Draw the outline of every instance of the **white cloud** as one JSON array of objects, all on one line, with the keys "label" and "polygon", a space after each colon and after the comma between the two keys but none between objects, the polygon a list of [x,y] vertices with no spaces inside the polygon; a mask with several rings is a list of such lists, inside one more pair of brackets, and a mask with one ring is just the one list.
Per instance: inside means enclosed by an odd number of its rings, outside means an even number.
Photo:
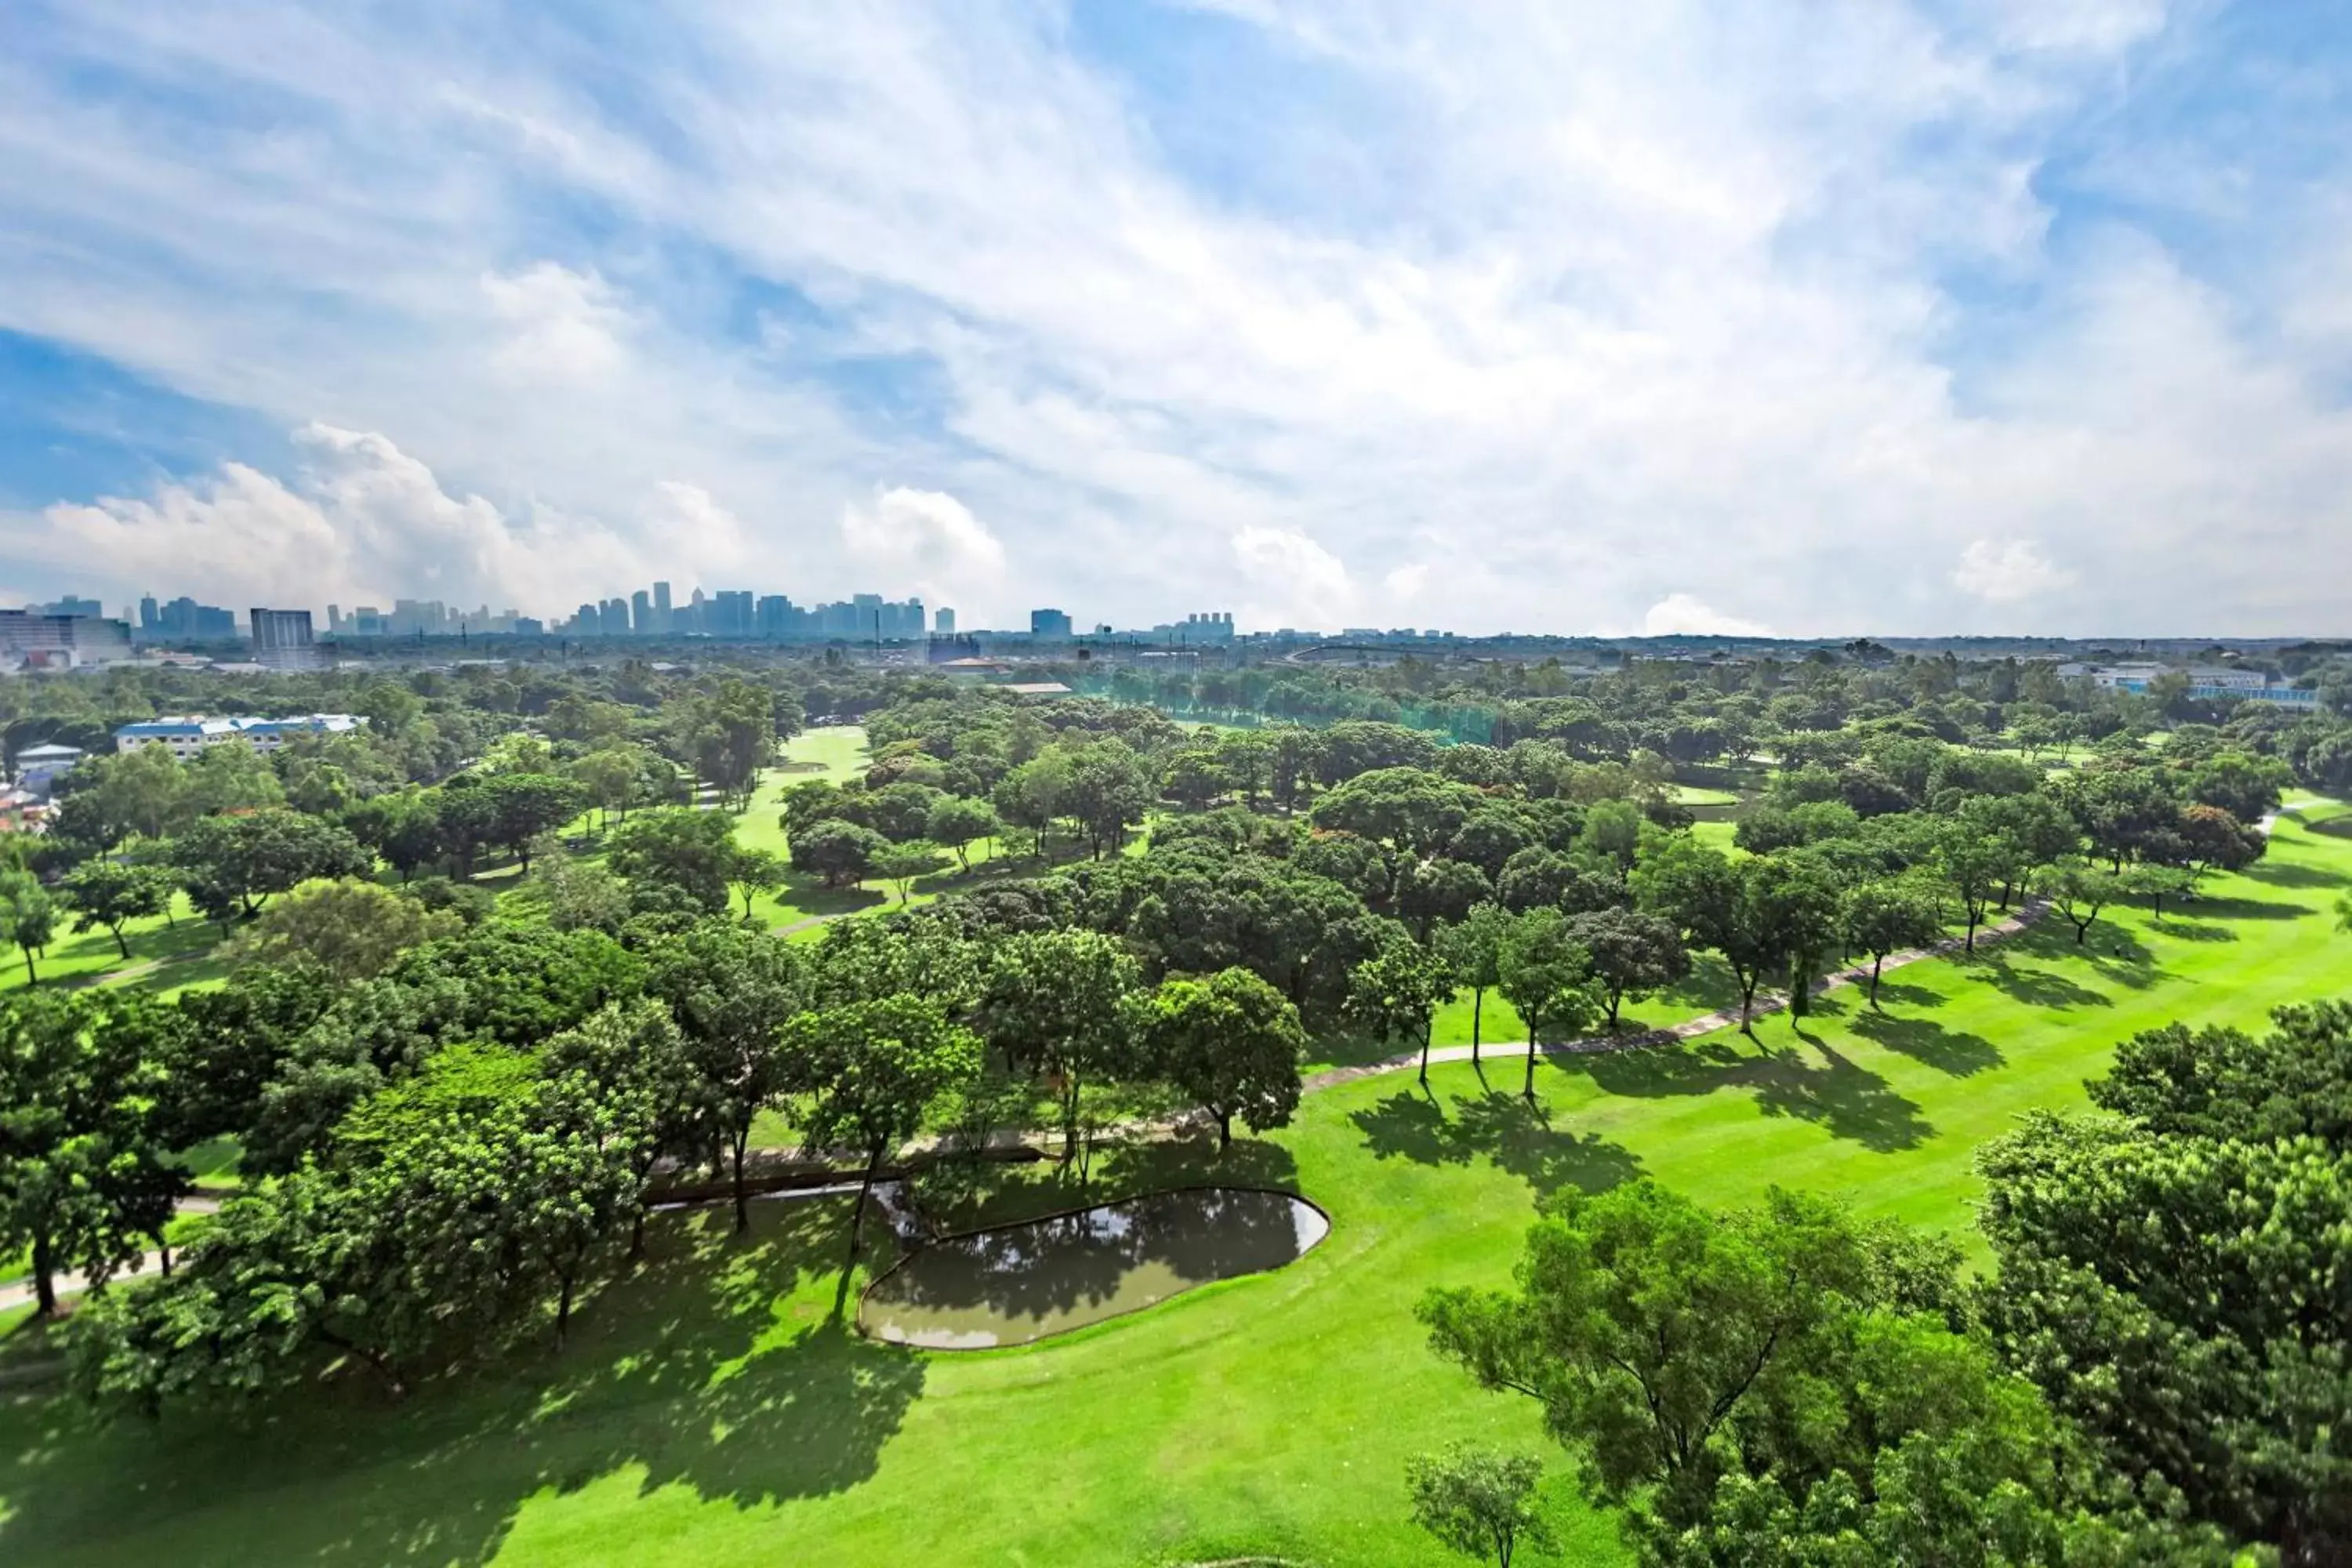
[{"label": "white cloud", "polygon": [[625,354],[619,337],[625,318],[614,292],[595,272],[575,272],[551,262],[543,262],[507,277],[485,272],[479,282],[492,313],[506,326],[508,335],[495,355],[499,365],[526,377],[554,380],[603,378],[621,367]]},{"label": "white cloud", "polygon": [[449,494],[428,468],[381,435],[313,425],[295,433],[301,467],[292,485],[235,462],[194,482],[163,484],[146,499],[105,498],[89,504],[57,504],[11,527],[14,541],[28,557],[55,564],[101,562],[119,595],[151,587],[243,609],[250,605],[391,604],[394,597],[435,598],[467,607],[565,607],[645,578],[659,555],[614,529],[545,510],[510,518],[480,496]]},{"label": "white cloud", "polygon": [[1286,529],[1253,526],[1236,531],[1230,543],[1242,577],[1244,598],[1238,619],[1244,629],[1272,629],[1282,625],[1310,630],[1336,630],[1355,613],[1357,595],[1343,561],[1304,533]]},{"label": "white cloud", "polygon": [[1774,634],[1764,624],[1720,613],[1688,592],[1675,592],[1648,608],[1643,618],[1642,635],[1653,637],[1675,636],[1769,637]]},{"label": "white cloud", "polygon": [[[2259,136],[2209,149],[2200,166],[2265,220],[2211,228],[2199,247],[2057,217],[2063,159],[2118,192],[2096,223],[2175,200],[2178,126],[2160,149],[2127,111],[2200,69],[2196,15],[2145,0],[1980,7],[1826,0],[1817,7],[1584,7],[1230,0],[1223,47],[1268,49],[1300,85],[1273,116],[1251,94],[1164,100],[1164,77],[1069,48],[1066,21],[1024,0],[677,6],[640,27],[534,36],[425,0],[426,21],[320,5],[136,7],[95,3],[51,10],[0,65],[0,326],[74,343],[192,397],[389,437],[529,538],[543,514],[607,545],[600,594],[699,569],[805,599],[867,587],[1137,623],[1227,604],[1263,624],[1386,621],[1572,631],[1699,617],[1734,595],[1792,630],[1990,630],[2004,585],[2036,580],[2005,541],[2063,542],[2032,609],[2047,630],[2341,630],[2335,584],[2352,569],[2352,440],[2327,284],[2341,270],[2345,159],[2296,153],[2291,180],[2263,183]],[[224,469],[175,503],[276,514],[259,475]],[[585,573],[562,562],[518,584],[554,611]],[[589,79],[623,49],[635,91],[617,101]],[[2305,247],[2302,269],[2263,264],[2268,245]],[[278,488],[345,527],[299,476]],[[2,539],[0,570],[31,583],[16,540]],[[1994,313],[1952,279],[1999,281]],[[381,547],[386,574],[435,567]],[[440,591],[404,574],[375,593]]]},{"label": "white cloud", "polygon": [[1003,614],[1007,557],[1001,541],[961,501],[948,493],[898,487],[879,492],[870,502],[845,507],[840,524],[850,560],[896,594],[911,591],[931,607],[948,605],[959,608],[966,625],[986,625],[982,616]]},{"label": "white cloud", "polygon": [[2051,563],[2036,542],[2029,540],[1994,541],[1981,538],[1968,544],[1952,574],[1952,580],[1962,591],[1994,604],[2009,604],[2045,595],[2073,583],[2073,574]]}]

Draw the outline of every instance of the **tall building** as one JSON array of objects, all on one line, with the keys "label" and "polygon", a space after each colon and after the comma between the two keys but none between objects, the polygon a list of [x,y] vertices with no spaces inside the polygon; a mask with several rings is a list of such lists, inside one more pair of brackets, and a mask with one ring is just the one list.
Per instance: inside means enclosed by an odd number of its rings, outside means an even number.
[{"label": "tall building", "polygon": [[339,635],[343,629],[341,612],[338,605],[331,603],[327,605],[328,630],[330,635]]},{"label": "tall building", "polygon": [[673,632],[671,589],[670,584],[665,581],[657,581],[653,585],[653,609],[656,632],[666,635]]},{"label": "tall building", "polygon": [[0,610],[0,665],[21,663],[28,668],[70,668],[128,659],[131,654],[129,629],[123,623],[93,616],[55,615],[31,610]]},{"label": "tall building", "polygon": [[50,615],[95,618],[103,618],[102,605],[98,600],[82,598],[75,595],[65,595],[56,602],[39,606],[39,612]]},{"label": "tall building", "polygon": [[310,610],[279,610],[254,606],[247,615],[256,661],[274,668],[302,668],[313,667],[318,660]]},{"label": "tall building", "polygon": [[234,613],[225,608],[202,605],[184,595],[160,605],[152,636],[202,641],[228,641],[237,637]]},{"label": "tall building", "polygon": [[142,597],[139,604],[138,627],[143,633],[155,633],[160,627],[158,604],[152,594]]},{"label": "tall building", "polygon": [[1056,607],[1033,610],[1030,619],[1030,630],[1033,637],[1042,640],[1069,640],[1073,631],[1072,616]]},{"label": "tall building", "polygon": [[642,637],[654,635],[656,628],[652,622],[653,609],[651,597],[646,590],[641,589],[634,592],[631,597],[633,626],[635,635]]},{"label": "tall building", "polygon": [[944,636],[953,636],[957,629],[956,611],[952,607],[941,606],[934,614],[934,629],[937,634]]}]

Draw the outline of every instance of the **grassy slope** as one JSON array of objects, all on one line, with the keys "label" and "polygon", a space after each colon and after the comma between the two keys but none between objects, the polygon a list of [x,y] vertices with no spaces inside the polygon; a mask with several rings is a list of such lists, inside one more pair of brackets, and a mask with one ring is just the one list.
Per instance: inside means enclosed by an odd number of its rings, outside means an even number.
[{"label": "grassy slope", "polygon": [[[1529,1412],[1473,1390],[1425,1354],[1409,1309],[1429,1284],[1503,1279],[1537,1194],[1649,1173],[1712,1202],[1744,1200],[1772,1181],[1847,1193],[1864,1209],[1951,1227],[1967,1224],[1971,1149],[2028,1107],[2074,1105],[2121,1037],[2169,1017],[2253,1024],[2275,1002],[2352,988],[2352,952],[2322,912],[2352,871],[2352,842],[2287,823],[2272,858],[2179,921],[2128,910],[2082,955],[2056,926],[1979,962],[1915,965],[1890,984],[1888,1020],[1871,1019],[1850,993],[1797,1033],[1784,1017],[1760,1026],[1768,1054],[1736,1037],[1542,1068],[1543,1118],[1516,1103],[1517,1063],[1504,1064],[1489,1094],[1465,1065],[1437,1069],[1433,1107],[1402,1076],[1355,1082],[1310,1098],[1297,1127],[1234,1156],[1243,1175],[1297,1184],[1334,1213],[1333,1237],[1303,1262],[1023,1352],[927,1358],[854,1342],[822,1326],[834,1297],[837,1207],[768,1205],[746,1249],[674,1222],[662,1245],[725,1254],[625,1285],[592,1309],[572,1349],[464,1389],[425,1393],[399,1413],[325,1398],[234,1443],[194,1417],[93,1435],[70,1413],[19,1394],[0,1410],[0,1555],[46,1563],[457,1562],[739,1564],[778,1561],[1113,1564],[1280,1551],[1334,1563],[1433,1563],[1446,1560],[1401,1522],[1403,1457],[1452,1436],[1484,1433],[1535,1446]],[[1609,1561],[1612,1538],[1555,1482],[1572,1562]],[[1112,1179],[1146,1186],[1183,1173],[1162,1150],[1131,1156]]]},{"label": "grassy slope", "polygon": [[[74,934],[71,910],[60,906],[57,938],[34,962],[40,984],[67,983],[80,984],[105,983],[108,976],[131,970],[137,984],[160,986],[183,984],[219,942],[218,930],[196,915],[184,894],[175,894],[171,921],[163,916],[136,920],[125,926],[131,956],[124,960],[112,935],[102,928]],[[0,950],[0,992],[23,987],[27,978],[21,951],[11,945]]]}]

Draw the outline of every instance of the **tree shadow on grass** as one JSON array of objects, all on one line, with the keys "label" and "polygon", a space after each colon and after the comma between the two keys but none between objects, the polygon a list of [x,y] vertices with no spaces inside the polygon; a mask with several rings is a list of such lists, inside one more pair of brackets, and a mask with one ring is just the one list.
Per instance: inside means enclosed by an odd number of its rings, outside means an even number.
[{"label": "tree shadow on grass", "polygon": [[2212,920],[2295,920],[2309,917],[2314,912],[2305,905],[2289,900],[2255,899],[2241,897],[2210,897],[2198,895],[2185,901],[2183,908],[2201,918]]},{"label": "tree shadow on grass", "polygon": [[2168,915],[2150,920],[2151,929],[2172,940],[2202,943],[2231,942],[2240,940],[2239,933],[2226,925],[2209,921],[2189,920]]},{"label": "tree shadow on grass", "polygon": [[1995,1045],[1978,1035],[1949,1030],[1929,1019],[1872,1013],[1856,1018],[1851,1026],[1856,1034],[1957,1078],[1969,1076],[2004,1065],[2005,1058]]},{"label": "tree shadow on grass", "polygon": [[1548,1107],[1530,1104],[1518,1094],[1492,1089],[1459,1101],[1450,1118],[1442,1105],[1414,1091],[1399,1091],[1351,1115],[1377,1159],[1400,1158],[1430,1166],[1465,1165],[1479,1157],[1525,1182],[1539,1198],[1572,1186],[1588,1193],[1601,1193],[1642,1174],[1640,1157],[1598,1134],[1574,1132],[1553,1126]]},{"label": "tree shadow on grass", "polygon": [[[2305,867],[2282,863],[2274,864],[2265,860],[2245,869],[2242,874],[2251,880],[2280,888],[2323,889],[2341,889],[2348,879],[2342,875]],[[2347,819],[2347,826],[2341,836],[2352,836],[2352,819]],[[2318,831],[2329,831],[2324,826]]]},{"label": "tree shadow on grass", "polygon": [[[1891,977],[1884,977],[1881,982],[1878,994],[1878,1005],[1881,1009],[1897,1007],[1916,1009],[1940,1006],[1950,999],[1944,994],[1925,986],[1902,983]],[[1859,1012],[1865,1016],[1871,1009],[1867,998],[1868,989],[1866,979],[1858,990],[1864,1004]]]},{"label": "tree shadow on grass", "polygon": [[1768,1067],[1770,1058],[1745,1052],[1719,1040],[1700,1044],[1664,1045],[1582,1056],[1560,1064],[1582,1068],[1605,1092],[1630,1097],[1649,1098],[1707,1094],[1731,1084],[1754,1081]]},{"label": "tree shadow on grass", "polygon": [[2012,999],[2030,1006],[2053,1009],[2114,1005],[2110,998],[2051,968],[2014,963],[2007,953],[1984,956],[1968,968],[1971,976],[1990,984]]},{"label": "tree shadow on grass", "polygon": [[[20,1440],[0,1444],[0,1491],[13,1510],[0,1528],[0,1556],[30,1563],[99,1547],[113,1535],[168,1541],[176,1563],[485,1563],[499,1552],[526,1500],[628,1478],[639,1496],[682,1486],[702,1501],[749,1510],[842,1490],[866,1480],[925,1385],[921,1356],[864,1341],[807,1302],[781,1310],[802,1281],[838,1269],[847,1215],[844,1202],[824,1200],[763,1213],[749,1238],[729,1237],[722,1209],[657,1217],[646,1266],[605,1289],[576,1321],[570,1347],[520,1352],[492,1367],[436,1378],[398,1405],[345,1377],[240,1412],[180,1410],[153,1425],[128,1421],[104,1426],[64,1401],[0,1409],[0,1426]],[[262,1476],[268,1490],[239,1508]]]},{"label": "tree shadow on grass", "polygon": [[1875,1152],[1891,1152],[1917,1146],[1934,1133],[1916,1103],[1893,1089],[1884,1079],[1841,1056],[1817,1036],[1800,1035],[1824,1060],[1818,1068],[1792,1051],[1774,1058],[1758,1076],[1758,1105],[1766,1116],[1787,1116],[1821,1123],[1833,1137],[1856,1142]]}]

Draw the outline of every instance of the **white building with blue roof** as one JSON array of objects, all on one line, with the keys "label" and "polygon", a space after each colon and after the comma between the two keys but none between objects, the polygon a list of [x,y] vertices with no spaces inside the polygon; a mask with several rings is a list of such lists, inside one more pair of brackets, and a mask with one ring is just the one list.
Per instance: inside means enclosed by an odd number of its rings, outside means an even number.
[{"label": "white building with blue roof", "polygon": [[166,717],[127,724],[114,731],[118,752],[127,752],[150,744],[162,744],[184,763],[212,746],[228,742],[243,743],[267,755],[299,735],[346,732],[357,729],[361,721],[349,714],[312,714],[274,719],[246,717],[220,718],[198,716]]}]

